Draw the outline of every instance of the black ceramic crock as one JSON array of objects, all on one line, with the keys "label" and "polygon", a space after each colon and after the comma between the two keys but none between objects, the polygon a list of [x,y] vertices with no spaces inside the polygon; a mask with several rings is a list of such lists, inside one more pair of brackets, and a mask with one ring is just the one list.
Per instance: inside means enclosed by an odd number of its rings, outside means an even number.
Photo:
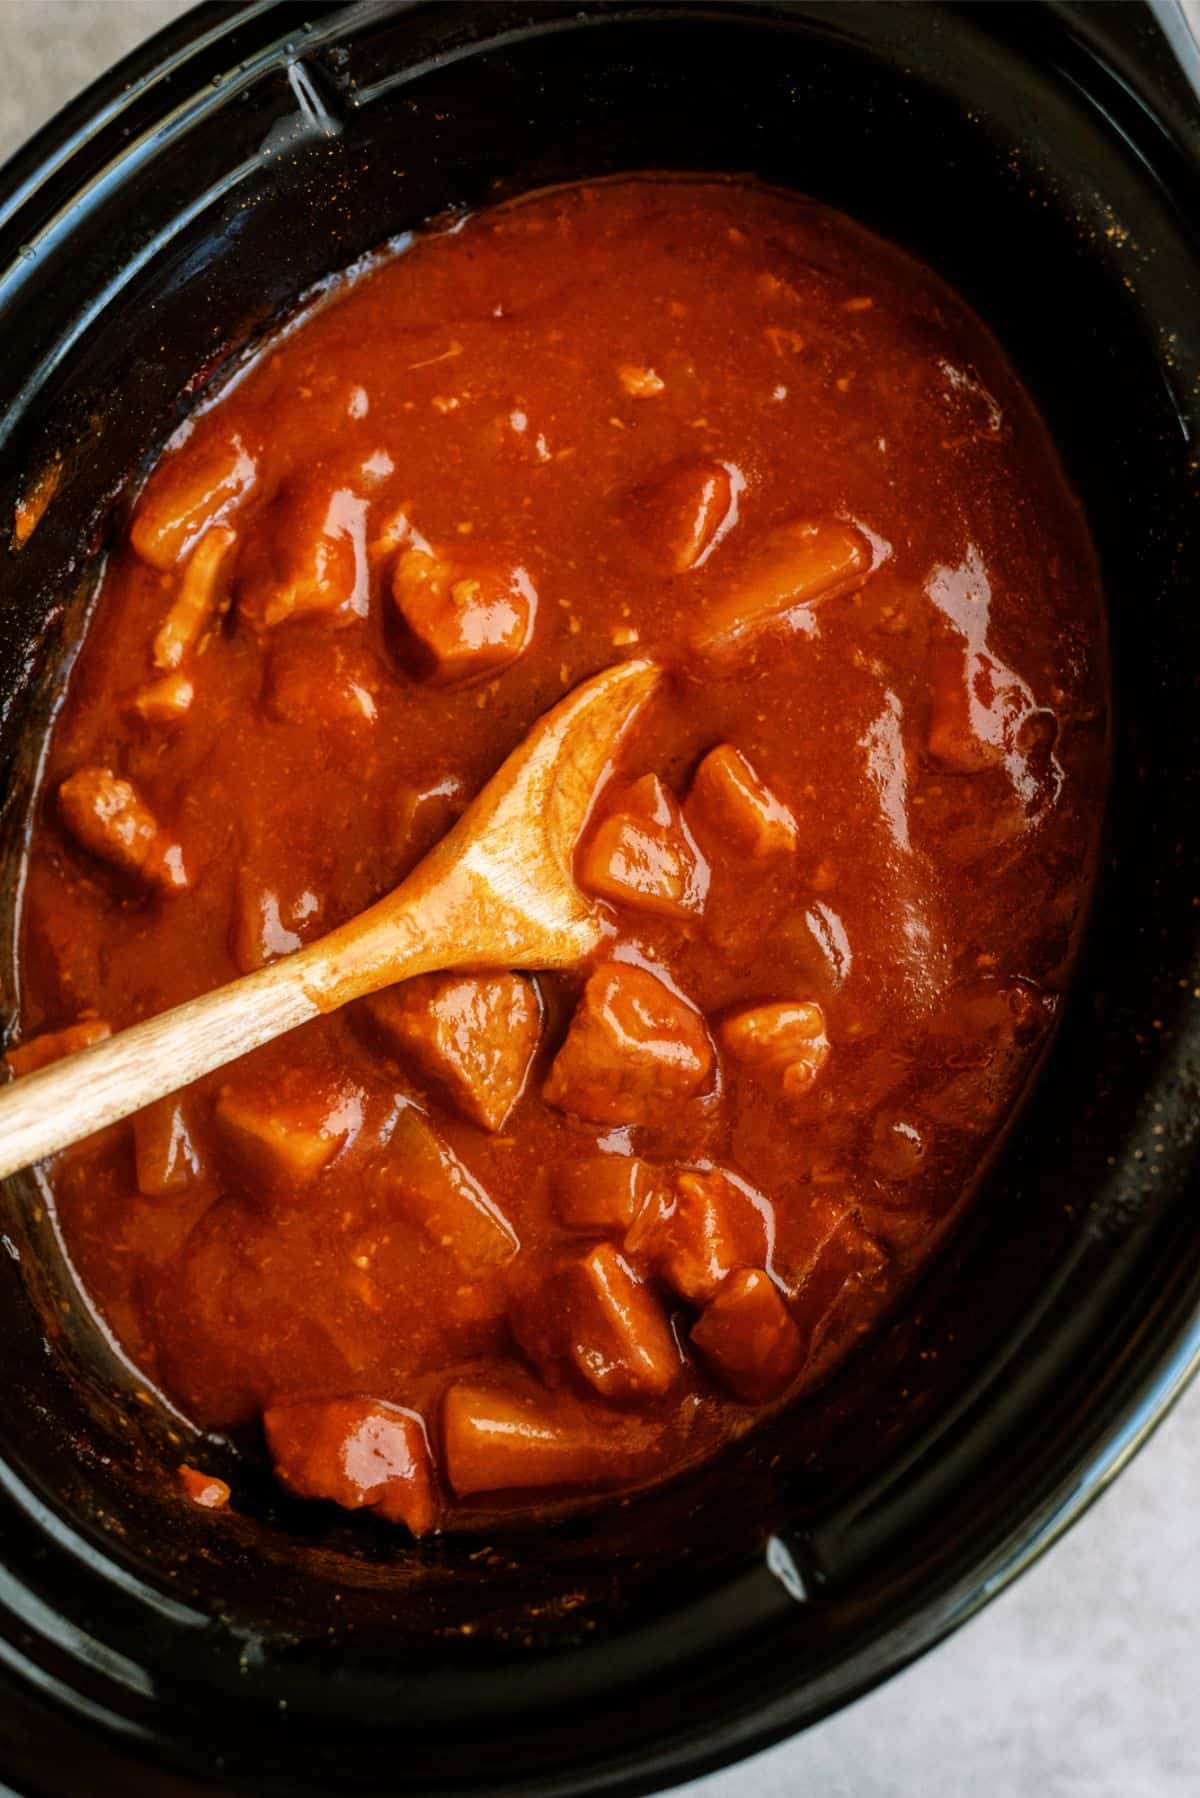
[{"label": "black ceramic crock", "polygon": [[997,331],[1047,415],[1097,539],[1110,606],[1114,679],[1114,773],[1104,865],[1088,946],[1063,1026],[1033,1095],[958,1237],[890,1328],[823,1393],[702,1473],[637,1501],[502,1536],[410,1546],[382,1527],[286,1504],[260,1470],[231,1464],[233,1515],[186,1509],[169,1472],[195,1445],[123,1380],[64,1275],[35,1182],[12,1182],[3,1206],[0,1266],[0,1773],[25,1793],[602,1793],[646,1791],[764,1745],[858,1695],[959,1624],[1078,1516],[1171,1404],[1200,1357],[1198,1203],[1200,552],[1195,436],[1200,426],[1200,118],[1149,11],[1128,6],[876,4],[275,4],[199,7],[96,85],[0,173],[0,520],[32,473],[59,457],[60,490],[23,551],[0,546],[0,624],[6,964],[35,734],[60,685],[97,557],[120,520],[124,486],[211,375],[314,282],[429,215],[563,179],[645,167],[748,171],[843,207],[938,267]]}]

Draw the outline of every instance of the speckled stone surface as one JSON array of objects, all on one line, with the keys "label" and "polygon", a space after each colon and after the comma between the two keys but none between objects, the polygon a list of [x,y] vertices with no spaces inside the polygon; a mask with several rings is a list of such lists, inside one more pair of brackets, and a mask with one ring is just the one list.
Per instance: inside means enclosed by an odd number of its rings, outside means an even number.
[{"label": "speckled stone surface", "polygon": [[[1200,1793],[1200,1392],[1193,1389],[1141,1456],[1073,1533],[1017,1585],[958,1635],[888,1685],[806,1735],[687,1788],[690,1798],[910,1798],[1195,1798]],[[0,0],[0,159],[124,51],[187,8],[180,0]]]}]

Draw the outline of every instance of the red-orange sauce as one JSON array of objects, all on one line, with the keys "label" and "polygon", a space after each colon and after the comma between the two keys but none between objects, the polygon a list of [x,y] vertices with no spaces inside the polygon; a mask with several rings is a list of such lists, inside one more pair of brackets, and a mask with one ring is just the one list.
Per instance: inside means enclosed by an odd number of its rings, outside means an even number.
[{"label": "red-orange sauce", "polygon": [[1053,1022],[1087,900],[1104,775],[1105,715],[1100,597],[1089,540],[1039,416],[980,322],[932,274],[830,210],[745,184],[646,178],[555,191],[425,235],[338,287],[201,412],[152,474],[114,557],[50,745],[25,889],[21,1039],[16,1070],[211,988],[350,918],[409,871],[544,710],[585,676],[630,653],[663,657],[671,683],[632,732],[579,855],[578,875],[612,925],[603,954],[576,975],[431,977],[312,1024],[67,1155],[49,1170],[59,1222],[82,1284],[136,1366],[196,1422],[264,1439],[290,1490],[372,1510],[419,1533],[464,1515],[655,1479],[697,1460],[823,1376],[896,1297],[968,1192]]}]

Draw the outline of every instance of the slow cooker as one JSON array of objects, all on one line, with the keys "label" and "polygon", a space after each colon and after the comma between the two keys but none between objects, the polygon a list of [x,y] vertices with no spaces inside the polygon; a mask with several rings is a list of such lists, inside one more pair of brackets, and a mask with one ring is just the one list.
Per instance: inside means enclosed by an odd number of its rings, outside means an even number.
[{"label": "slow cooker", "polygon": [[220,1520],[185,1506],[170,1475],[189,1448],[186,1429],[131,1381],[73,1289],[36,1176],[9,1183],[0,1224],[5,1401],[0,1418],[0,1772],[25,1792],[581,1794],[650,1791],[756,1749],[844,1704],[958,1626],[1070,1525],[1147,1436],[1200,1359],[1200,829],[1200,496],[1200,109],[1163,29],[1142,6],[885,4],[366,0],[350,4],[200,5],[90,88],[0,173],[0,519],[35,473],[53,466],[59,484],[40,528],[24,548],[0,547],[0,741],[5,787],[1,928],[8,993],[32,762],[132,481],[209,382],[318,281],[438,213],[575,177],[669,168],[749,172],[841,207],[938,268],[996,331],[1048,419],[1095,534],[1108,598],[1113,668],[1113,773],[1103,870],[1084,957],[1053,1050],[955,1240],[885,1332],[821,1392],[712,1465],[659,1491],[531,1528],[412,1545],[368,1520],[315,1521],[216,1444],[204,1462],[234,1482],[235,1508]]}]

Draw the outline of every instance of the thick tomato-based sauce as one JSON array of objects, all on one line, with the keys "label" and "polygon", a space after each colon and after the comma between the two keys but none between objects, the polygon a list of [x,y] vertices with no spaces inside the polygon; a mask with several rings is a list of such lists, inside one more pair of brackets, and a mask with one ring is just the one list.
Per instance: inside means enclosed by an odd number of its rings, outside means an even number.
[{"label": "thick tomato-based sauce", "polygon": [[821,1378],[896,1298],[966,1195],[1053,1022],[1086,903],[1104,775],[1105,720],[1100,598],[1088,539],[1039,417],[980,323],[935,277],[832,211],[746,184],[647,178],[554,191],[427,234],[334,289],[195,418],[152,473],[112,562],[50,744],[25,891],[20,1072],[270,961],[355,914],[410,871],[546,707],[614,659],[661,657],[670,680],[629,732],[578,853],[577,876],[609,924],[601,954],[571,975],[481,970],[420,978],[311,1024],[58,1159],[49,1172],[60,1225],[83,1286],[134,1364],[195,1422],[262,1443],[293,1493],[373,1510],[419,1534],[466,1516],[643,1483],[692,1463]]}]

